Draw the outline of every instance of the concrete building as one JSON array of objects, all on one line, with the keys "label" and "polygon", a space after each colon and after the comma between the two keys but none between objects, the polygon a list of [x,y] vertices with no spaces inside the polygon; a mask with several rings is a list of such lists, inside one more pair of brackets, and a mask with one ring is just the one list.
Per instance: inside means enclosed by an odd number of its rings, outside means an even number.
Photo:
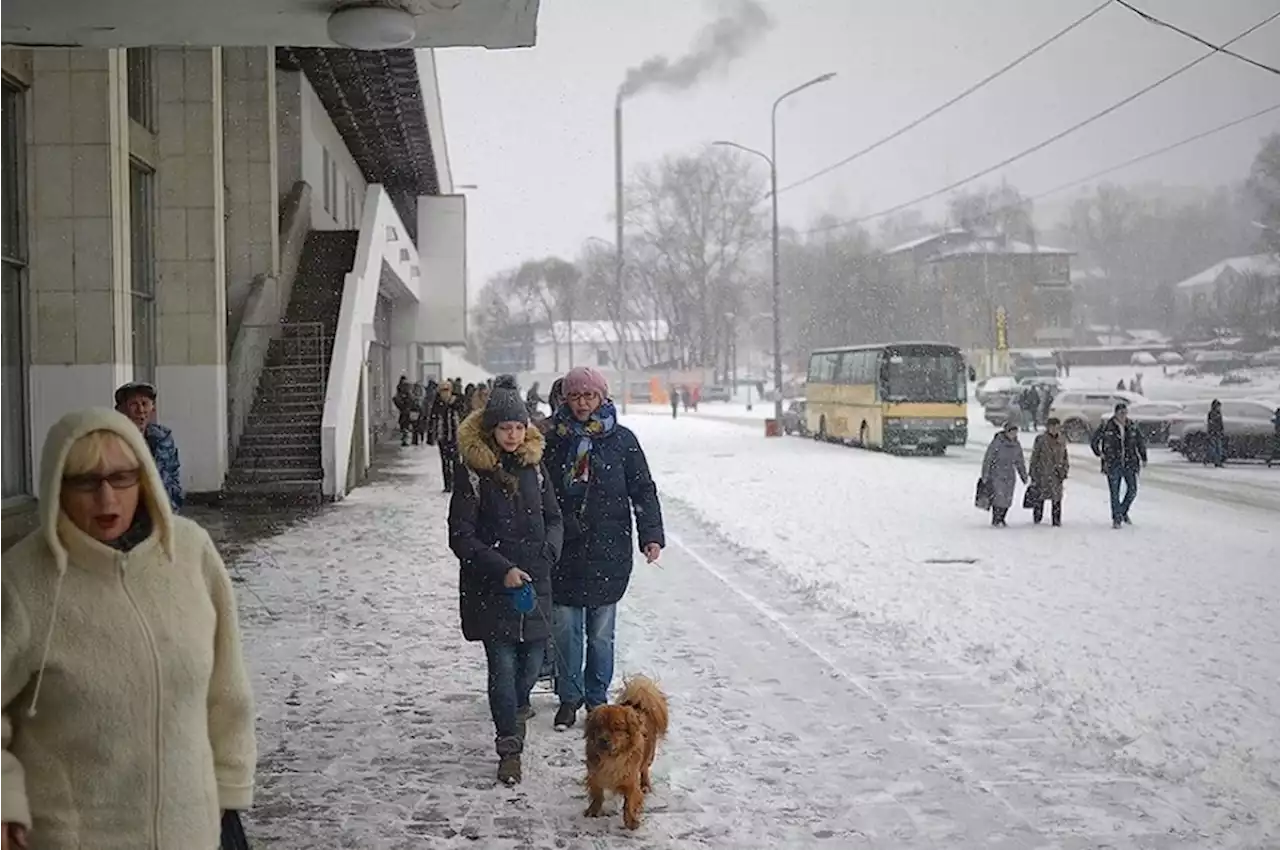
[{"label": "concrete building", "polygon": [[[130,2],[49,4],[16,0],[5,8],[3,64],[3,534],[8,541],[31,520],[44,433],[67,410],[111,403],[114,388],[132,379],[154,382],[159,392],[158,420],[172,428],[181,453],[183,486],[192,495],[315,500],[341,498],[365,476],[371,449],[391,411],[391,389],[401,373],[417,378],[440,372],[466,338],[466,202],[453,188],[433,50],[411,48],[371,52],[335,48],[323,31],[327,12],[297,0],[210,6],[177,0],[163,16],[143,15]],[[532,44],[538,4],[488,0],[461,11],[426,10],[417,19],[449,26],[421,27],[413,46]],[[315,47],[213,47],[257,39]],[[83,44],[77,48],[24,48],[23,43]],[[199,47],[132,47],[139,43],[187,43]]]},{"label": "concrete building", "polygon": [[900,336],[933,339],[975,350],[996,346],[996,313],[1004,308],[1008,348],[1052,348],[1070,344],[1073,338],[1070,251],[1021,242],[1001,236],[956,229],[894,247],[885,253],[885,269],[900,293],[899,317],[910,327],[900,328]]}]

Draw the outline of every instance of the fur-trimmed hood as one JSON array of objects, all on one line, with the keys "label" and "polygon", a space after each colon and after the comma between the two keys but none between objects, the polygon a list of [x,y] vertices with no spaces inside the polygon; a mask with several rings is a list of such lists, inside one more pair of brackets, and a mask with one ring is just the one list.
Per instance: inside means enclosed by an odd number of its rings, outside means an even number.
[{"label": "fur-trimmed hood", "polygon": [[[499,468],[499,456],[483,427],[482,420],[483,410],[479,410],[468,415],[458,428],[458,445],[461,458],[468,467],[477,472],[493,472]],[[536,467],[542,462],[545,443],[543,436],[539,429],[531,425],[527,428],[524,443],[514,452],[523,467]]]}]

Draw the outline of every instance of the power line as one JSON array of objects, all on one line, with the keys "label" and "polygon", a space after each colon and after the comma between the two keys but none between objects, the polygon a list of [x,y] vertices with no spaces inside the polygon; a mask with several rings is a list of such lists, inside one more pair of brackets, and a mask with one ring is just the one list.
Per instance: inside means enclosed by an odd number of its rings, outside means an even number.
[{"label": "power line", "polygon": [[1114,0],[1105,0],[1100,5],[1002,67],[977,82],[954,97],[922,115],[893,132],[843,159],[801,179],[778,189],[778,194],[808,183],[862,157],[899,137],[976,92],[1083,24],[1106,8]]},{"label": "power line", "polygon": [[1219,46],[1097,113],[1038,143],[991,166],[978,171],[943,187],[910,200],[872,214],[803,231],[806,235],[833,230],[884,217],[940,196],[975,180],[988,175],[1045,148],[1108,115],[1194,67],[1219,52],[1225,47],[1245,37],[1279,17],[1280,10]]},{"label": "power line", "polygon": [[1124,0],[1115,0],[1122,6],[1131,11],[1143,19],[1152,24],[1169,29],[1202,45],[1208,47],[1271,73],[1280,75],[1280,69],[1255,60],[1236,52],[1225,49],[1206,40],[1195,34],[1163,20],[1132,5]]},{"label": "power line", "polygon": [[1280,109],[1280,102],[1173,143],[1093,173],[1087,176],[1073,180],[1032,196],[1029,200],[1037,200],[1092,181],[1098,178],[1169,152]]}]

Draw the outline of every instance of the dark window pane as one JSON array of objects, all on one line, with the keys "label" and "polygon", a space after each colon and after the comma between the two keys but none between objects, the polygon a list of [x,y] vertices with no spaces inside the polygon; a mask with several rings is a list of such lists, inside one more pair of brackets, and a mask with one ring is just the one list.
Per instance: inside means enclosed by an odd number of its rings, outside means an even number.
[{"label": "dark window pane", "polygon": [[155,132],[154,119],[155,107],[153,65],[153,51],[149,48],[129,48],[126,53],[128,114],[130,118],[149,130]]},{"label": "dark window pane", "polygon": [[26,361],[21,269],[5,262],[3,269],[3,300],[0,311],[3,321],[3,371],[0,381],[2,424],[3,455],[0,461],[3,465],[3,498],[29,493],[28,480],[27,424],[28,410],[25,388],[26,380]]},{"label": "dark window pane", "polygon": [[23,206],[24,170],[23,94],[9,85],[4,85],[2,110],[3,114],[2,154],[3,170],[0,176],[0,189],[3,193],[3,256],[11,260],[25,260],[22,217],[24,211]]}]

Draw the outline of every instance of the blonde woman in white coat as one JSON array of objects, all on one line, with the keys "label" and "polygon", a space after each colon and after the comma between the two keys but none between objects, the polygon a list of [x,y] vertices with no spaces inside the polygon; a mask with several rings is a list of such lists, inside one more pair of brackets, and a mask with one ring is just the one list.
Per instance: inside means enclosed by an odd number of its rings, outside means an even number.
[{"label": "blonde woman in white coat", "polygon": [[125,850],[212,850],[220,845],[222,813],[246,810],[251,803],[256,756],[253,701],[242,655],[235,600],[229,576],[208,534],[194,522],[173,515],[153,459],[137,427],[116,411],[96,408],[67,415],[49,430],[42,456],[40,498],[41,527],[5,554],[3,574],[3,836],[5,848]]}]

